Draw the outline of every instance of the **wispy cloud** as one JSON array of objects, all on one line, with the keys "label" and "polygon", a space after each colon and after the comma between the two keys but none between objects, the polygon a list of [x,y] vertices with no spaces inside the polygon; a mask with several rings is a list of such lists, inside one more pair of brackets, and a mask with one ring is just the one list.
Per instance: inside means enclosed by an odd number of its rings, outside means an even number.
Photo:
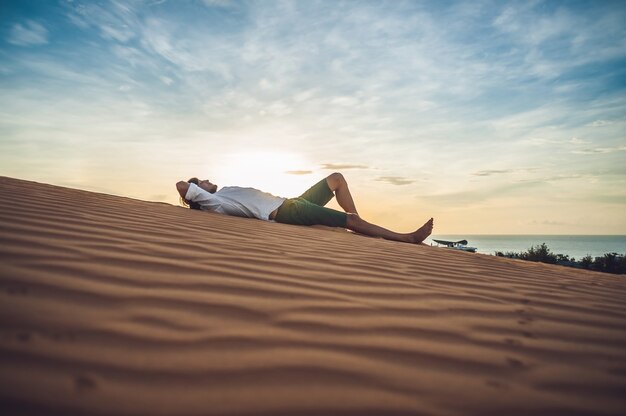
[{"label": "wispy cloud", "polygon": [[358,169],[368,169],[369,167],[365,165],[356,164],[342,163],[326,163],[321,165],[321,169],[328,170],[337,170]]},{"label": "wispy cloud", "polygon": [[596,196],[596,199],[600,202],[601,202],[609,204],[622,205],[626,204],[626,194],[615,194],[611,195],[600,195]]},{"label": "wispy cloud", "polygon": [[477,176],[489,176],[501,174],[505,174],[510,173],[515,171],[511,169],[505,169],[503,170],[484,170],[472,173],[472,175]]},{"label": "wispy cloud", "polygon": [[231,6],[235,3],[234,2],[233,0],[202,0],[207,6],[212,7],[226,7]]},{"label": "wispy cloud", "polygon": [[601,127],[613,124],[613,121],[609,120],[596,120],[588,124],[588,126],[595,127]]},{"label": "wispy cloud", "polygon": [[529,167],[527,168],[520,168],[500,169],[482,170],[474,172],[470,175],[477,176],[494,176],[512,174],[520,174],[518,173],[528,174],[539,169],[535,167]]},{"label": "wispy cloud", "polygon": [[573,150],[572,153],[577,154],[602,154],[613,153],[622,151],[626,151],[626,146],[617,146],[613,147],[605,147],[587,148],[583,149]]},{"label": "wispy cloud", "polygon": [[540,181],[530,181],[528,182],[518,182],[479,188],[448,192],[439,192],[427,195],[420,195],[420,199],[427,201],[431,201],[445,207],[449,206],[464,207],[470,207],[483,206],[487,203],[490,203],[497,199],[504,198],[510,198],[520,193],[526,195],[530,189],[537,191],[546,184]]},{"label": "wispy cloud", "polygon": [[590,179],[598,177],[596,175],[590,174],[576,173],[565,173],[556,175],[537,178],[533,179],[534,182],[539,183],[545,183],[562,181],[571,180],[578,180],[584,178]]},{"label": "wispy cloud", "polygon": [[[510,36],[509,41],[517,46],[523,58],[518,69],[523,70],[526,74],[548,79],[554,79],[580,66],[603,59],[624,57],[626,52],[623,43],[613,41],[613,39],[623,39],[626,32],[626,28],[617,22],[626,18],[625,8],[615,8],[607,3],[601,7],[593,8],[583,5],[572,8],[541,2],[506,3],[493,22],[493,26],[502,33]],[[585,49],[589,53],[579,53]]]},{"label": "wispy cloud", "polygon": [[550,220],[544,219],[546,220],[531,220],[527,222],[531,225],[542,225],[554,227],[557,227],[570,226],[574,224],[556,220]]},{"label": "wispy cloud", "polygon": [[573,137],[568,141],[572,144],[577,145],[583,145],[591,143],[587,140],[581,139],[577,137]]},{"label": "wispy cloud", "polygon": [[32,20],[27,20],[23,23],[17,23],[12,26],[7,41],[12,44],[20,46],[28,46],[43,45],[48,43],[48,30],[41,24]]},{"label": "wispy cloud", "polygon": [[415,182],[414,180],[403,177],[395,176],[384,176],[376,179],[377,181],[389,183],[390,184],[399,186],[411,184]]},{"label": "wispy cloud", "polygon": [[77,26],[83,29],[92,27],[99,31],[100,36],[104,39],[125,43],[137,36],[136,28],[140,26],[141,21],[137,17],[136,13],[132,5],[126,2],[111,0],[104,4],[92,2],[68,2],[63,4],[67,11],[67,16],[70,21]]},{"label": "wispy cloud", "polygon": [[313,171],[309,170],[289,170],[291,171],[286,171],[287,174],[294,175],[308,175],[313,173]]}]

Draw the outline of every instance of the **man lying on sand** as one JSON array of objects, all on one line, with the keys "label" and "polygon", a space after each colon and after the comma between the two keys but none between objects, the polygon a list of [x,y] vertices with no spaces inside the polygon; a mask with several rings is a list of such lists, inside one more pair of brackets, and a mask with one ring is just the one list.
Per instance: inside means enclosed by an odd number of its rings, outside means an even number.
[{"label": "man lying on sand", "polygon": [[[275,221],[281,223],[300,225],[321,225],[346,228],[365,235],[409,243],[419,244],[432,233],[433,219],[428,220],[423,226],[411,233],[397,233],[363,220],[358,214],[346,181],[341,173],[333,173],[310,188],[299,197],[287,199],[272,195],[253,188],[225,187],[218,191],[218,187],[207,180],[190,179],[186,182],[180,181],[175,185],[182,199],[191,209],[208,210],[229,215]],[[324,207],[334,196],[345,212],[342,212]]]}]

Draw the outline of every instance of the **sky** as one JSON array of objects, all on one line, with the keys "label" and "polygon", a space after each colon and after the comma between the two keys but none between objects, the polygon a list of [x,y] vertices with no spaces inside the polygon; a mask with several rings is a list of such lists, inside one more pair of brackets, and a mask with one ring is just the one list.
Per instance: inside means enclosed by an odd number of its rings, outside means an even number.
[{"label": "sky", "polygon": [[410,232],[431,216],[435,218],[435,234],[626,234],[626,1],[305,1],[149,0],[142,1],[8,0],[0,1],[0,175],[178,205],[175,182],[197,176],[221,185],[251,186],[285,197],[295,197],[332,172],[341,171],[348,181],[361,217],[397,231]]}]

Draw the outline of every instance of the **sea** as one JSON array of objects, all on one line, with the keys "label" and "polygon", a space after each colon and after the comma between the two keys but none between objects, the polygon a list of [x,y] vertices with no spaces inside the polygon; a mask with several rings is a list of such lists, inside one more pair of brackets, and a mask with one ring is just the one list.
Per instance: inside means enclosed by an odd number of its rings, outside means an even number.
[{"label": "sea", "polygon": [[532,246],[536,246],[545,243],[553,254],[564,254],[579,260],[586,256],[599,257],[607,253],[617,253],[626,256],[626,235],[432,235],[424,242],[428,244],[437,245],[431,240],[436,239],[452,241],[467,240],[468,246],[475,247],[479,253],[494,255],[496,251],[504,252],[525,252]]}]

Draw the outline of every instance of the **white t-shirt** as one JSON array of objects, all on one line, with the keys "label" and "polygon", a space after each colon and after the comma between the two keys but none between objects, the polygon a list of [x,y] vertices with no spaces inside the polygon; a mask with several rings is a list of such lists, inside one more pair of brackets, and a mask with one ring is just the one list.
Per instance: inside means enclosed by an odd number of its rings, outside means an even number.
[{"label": "white t-shirt", "polygon": [[231,187],[224,187],[213,194],[200,188],[196,184],[190,183],[185,199],[200,204],[202,210],[208,210],[228,215],[269,220],[269,215],[283,203],[286,199],[269,194],[253,188]]}]

